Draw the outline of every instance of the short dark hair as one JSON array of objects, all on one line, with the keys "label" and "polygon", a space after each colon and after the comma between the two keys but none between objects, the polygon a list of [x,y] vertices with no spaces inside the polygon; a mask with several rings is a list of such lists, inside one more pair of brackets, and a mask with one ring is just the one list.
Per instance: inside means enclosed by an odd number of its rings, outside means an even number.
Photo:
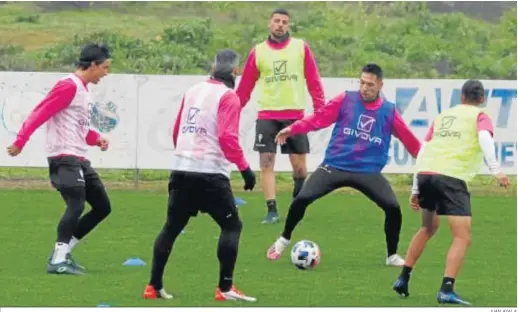
[{"label": "short dark hair", "polygon": [[467,102],[472,103],[478,103],[476,104],[483,102],[484,92],[484,88],[482,83],[478,80],[471,79],[467,81],[466,81],[462,87],[461,92]]},{"label": "short dark hair", "polygon": [[93,43],[88,43],[82,47],[77,65],[79,67],[82,69],[88,69],[91,65],[92,61],[93,62],[98,65],[102,63],[107,59],[111,58],[110,48],[106,45]]},{"label": "short dark hair", "polygon": [[369,73],[374,75],[379,79],[383,79],[383,75],[384,76],[382,68],[378,65],[374,63],[369,63],[365,65],[362,70],[362,73]]},{"label": "short dark hair", "polygon": [[232,72],[235,67],[239,66],[240,57],[237,52],[231,49],[223,49],[218,51],[215,57],[214,62],[214,73],[220,73],[227,74]]},{"label": "short dark hair", "polygon": [[284,9],[278,8],[279,9],[275,9],[271,14],[271,18],[274,14],[279,14],[284,15],[289,17],[289,15],[288,11]]}]

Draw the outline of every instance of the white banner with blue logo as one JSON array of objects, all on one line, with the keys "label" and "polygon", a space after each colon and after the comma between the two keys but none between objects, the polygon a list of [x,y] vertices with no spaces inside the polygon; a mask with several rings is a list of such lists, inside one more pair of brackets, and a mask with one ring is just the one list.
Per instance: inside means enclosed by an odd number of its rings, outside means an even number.
[{"label": "white banner with blue logo", "polygon": [[[89,85],[95,96],[91,124],[110,140],[111,146],[108,152],[101,152],[96,148],[92,148],[88,156],[96,168],[170,169],[174,147],[171,134],[183,93],[192,85],[207,78],[206,76],[173,76],[112,74],[103,79],[97,86]],[[422,140],[437,114],[460,102],[460,89],[465,80],[453,80],[385,79],[382,95],[396,104],[399,111],[416,136]],[[13,142],[23,121],[60,77],[64,77],[64,73],[40,73],[0,72],[0,144],[4,148]],[[516,81],[496,81],[482,80],[486,91],[486,102],[483,109],[492,119],[494,124],[497,158],[506,174],[516,174],[516,116]],[[12,159],[4,152],[0,152],[0,166],[25,167],[47,167],[43,126],[34,134],[21,155]],[[254,93],[249,104],[242,110],[240,139],[246,155],[254,170],[259,169],[259,158],[253,147],[255,132],[256,106]],[[412,173],[413,160],[400,142],[393,137],[388,163],[383,172],[388,173]],[[311,153],[308,157],[308,168],[311,172],[321,163],[333,126],[310,134]],[[345,90],[358,90],[358,79],[338,78],[323,78],[326,99],[330,99]],[[290,171],[291,167],[287,156],[279,154],[276,161],[276,171]],[[312,113],[310,95],[307,96],[307,113]],[[488,173],[486,166],[481,166],[481,173]]]}]

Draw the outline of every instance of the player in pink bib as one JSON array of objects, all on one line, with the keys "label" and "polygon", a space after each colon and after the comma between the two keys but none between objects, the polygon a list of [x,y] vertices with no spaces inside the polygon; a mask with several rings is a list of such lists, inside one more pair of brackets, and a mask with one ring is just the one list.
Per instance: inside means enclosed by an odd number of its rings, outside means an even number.
[{"label": "player in pink bib", "polygon": [[[37,105],[23,124],[14,143],[6,149],[8,154],[13,157],[19,155],[33,133],[46,122],[46,145],[49,167],[49,173],[52,186],[59,191],[66,204],[66,210],[57,227],[57,238],[54,251],[48,263],[47,272],[53,274],[70,274],[74,275],[83,274],[85,269],[71,258],[71,250],[79,241],[108,216],[111,211],[110,202],[101,179],[92,167],[90,161],[85,157],[89,146],[98,146],[103,151],[108,150],[109,142],[96,131],[90,127],[90,118],[93,101],[91,93],[88,87],[89,83],[97,84],[102,78],[108,74],[111,62],[109,50],[105,46],[94,44],[89,44],[84,46],[79,56],[78,67],[75,72],[60,79],[39,105]],[[86,201],[93,208],[81,218],[85,205]]]}]

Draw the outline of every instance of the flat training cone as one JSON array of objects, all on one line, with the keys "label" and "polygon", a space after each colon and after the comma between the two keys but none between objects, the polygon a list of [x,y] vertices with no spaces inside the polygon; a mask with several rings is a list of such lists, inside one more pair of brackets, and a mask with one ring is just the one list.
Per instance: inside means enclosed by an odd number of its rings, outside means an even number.
[{"label": "flat training cone", "polygon": [[110,307],[110,305],[106,303],[101,303],[96,306],[98,307]]},{"label": "flat training cone", "polygon": [[133,258],[130,258],[126,260],[123,264],[123,265],[128,266],[144,266],[146,263],[144,261],[137,257]]},{"label": "flat training cone", "polygon": [[247,202],[242,199],[238,197],[236,197],[234,198],[235,202],[235,205],[238,206],[246,204],[246,203]]}]

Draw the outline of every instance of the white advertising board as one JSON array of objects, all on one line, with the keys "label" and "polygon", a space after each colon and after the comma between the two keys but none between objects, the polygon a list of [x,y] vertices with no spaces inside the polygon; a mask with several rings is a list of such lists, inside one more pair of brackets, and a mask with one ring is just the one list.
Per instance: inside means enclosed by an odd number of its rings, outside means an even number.
[{"label": "white advertising board", "polygon": [[[96,168],[120,168],[169,169],[171,165],[171,155],[174,149],[171,134],[183,93],[194,83],[204,80],[207,76],[169,76],[112,74],[103,79],[99,85],[91,86],[96,102],[110,117],[94,115],[91,123],[111,141],[111,149],[107,152],[101,152],[95,148],[91,149],[88,156]],[[383,91],[384,96],[396,104],[404,119],[419,139],[423,139],[430,124],[440,111],[459,103],[461,87],[465,80],[453,80],[385,79]],[[23,121],[59,78],[63,77],[64,73],[43,73],[0,72],[0,145],[4,148],[13,142]],[[508,174],[516,174],[516,81],[488,81],[482,81],[486,89],[487,99],[484,109],[491,117],[495,126],[495,135],[497,156],[504,171]],[[43,126],[34,134],[21,155],[12,159],[4,152],[0,152],[0,166],[15,167],[47,167],[44,149],[45,137]],[[240,140],[246,156],[255,171],[259,166],[258,154],[253,151],[256,112],[255,93],[242,112],[241,121]],[[384,173],[412,173],[412,158],[397,139],[393,138],[390,150],[390,157]],[[333,126],[310,134],[311,153],[308,157],[308,170],[313,171],[322,160]],[[345,78],[323,78],[326,99],[330,99],[345,90],[354,90],[358,88],[358,80]],[[276,161],[276,171],[290,171],[291,167],[287,156],[279,154]],[[307,113],[312,113],[311,98],[307,95]],[[487,168],[483,166],[480,173],[487,173]]]}]

